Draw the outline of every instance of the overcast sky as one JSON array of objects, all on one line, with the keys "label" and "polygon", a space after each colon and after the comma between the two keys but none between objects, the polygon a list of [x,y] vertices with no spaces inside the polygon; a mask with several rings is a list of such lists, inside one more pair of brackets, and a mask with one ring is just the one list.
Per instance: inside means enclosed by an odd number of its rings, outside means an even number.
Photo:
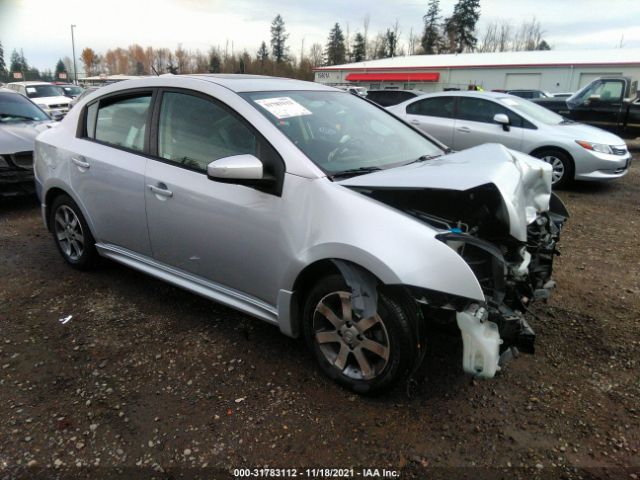
[{"label": "overcast sky", "polygon": [[[224,47],[226,43],[236,51],[246,48],[253,55],[263,39],[268,45],[270,22],[278,12],[283,16],[289,37],[288,44],[293,54],[299,55],[303,40],[307,52],[313,42],[325,44],[329,29],[338,21],[345,30],[348,23],[351,33],[362,29],[363,17],[370,16],[370,35],[391,26],[397,18],[400,24],[402,43],[406,42],[411,29],[420,31],[427,0],[159,0],[149,2],[133,0],[0,0],[0,40],[3,44],[7,65],[12,50],[22,48],[29,63],[41,69],[53,69],[58,58],[71,55],[70,24],[76,24],[76,54],[88,46],[101,53],[110,48],[136,43],[146,46],[175,48],[180,42],[185,49],[208,50],[210,46]],[[498,19],[510,20],[515,26],[534,16],[541,22],[547,42],[558,50],[618,47],[621,41],[624,47],[640,47],[640,0],[481,0],[480,31],[487,22]],[[455,0],[440,0],[444,16],[451,13]]]}]

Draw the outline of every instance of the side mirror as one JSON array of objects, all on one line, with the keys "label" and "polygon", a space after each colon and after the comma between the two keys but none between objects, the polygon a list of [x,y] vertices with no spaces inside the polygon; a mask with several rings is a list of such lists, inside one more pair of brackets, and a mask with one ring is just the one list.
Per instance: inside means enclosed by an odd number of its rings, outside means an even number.
[{"label": "side mirror", "polygon": [[226,181],[245,180],[250,180],[254,181],[263,179],[263,165],[261,161],[253,155],[249,154],[243,154],[222,158],[214,161],[207,165],[207,171],[208,177],[214,180]]},{"label": "side mirror", "polygon": [[504,131],[508,131],[510,130],[509,123],[510,123],[509,119],[507,115],[502,113],[498,113],[493,117],[493,121],[498,124],[502,125]]},{"label": "side mirror", "polygon": [[55,113],[53,113],[49,116],[55,121],[60,121],[64,118],[64,114],[57,112]]}]

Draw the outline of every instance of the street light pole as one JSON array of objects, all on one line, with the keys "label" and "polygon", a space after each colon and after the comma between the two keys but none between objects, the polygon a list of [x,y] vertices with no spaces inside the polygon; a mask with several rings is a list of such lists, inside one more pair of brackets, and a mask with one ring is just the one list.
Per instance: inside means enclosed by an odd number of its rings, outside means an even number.
[{"label": "street light pole", "polygon": [[78,85],[77,84],[77,78],[76,57],[75,51],[74,32],[74,28],[77,26],[73,24],[71,26],[72,50],[73,56],[74,80],[74,84]]}]

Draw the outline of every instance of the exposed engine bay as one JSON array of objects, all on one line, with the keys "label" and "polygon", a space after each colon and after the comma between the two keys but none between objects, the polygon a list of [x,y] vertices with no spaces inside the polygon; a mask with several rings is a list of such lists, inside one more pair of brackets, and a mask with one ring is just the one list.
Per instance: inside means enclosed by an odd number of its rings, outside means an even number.
[{"label": "exposed engine bay", "polygon": [[[556,247],[562,227],[569,215],[561,200],[551,192],[548,210],[534,209],[526,229],[526,240],[518,240],[511,234],[508,211],[500,191],[492,182],[463,191],[426,188],[354,188],[359,192],[406,213],[441,231],[436,237],[458,253],[466,262],[474,273],[485,295],[486,303],[481,305],[433,292],[426,293],[422,298],[416,298],[423,306],[425,319],[456,320],[462,332],[465,349],[463,363],[465,370],[482,377],[492,377],[497,369],[499,352],[503,353],[515,348],[524,353],[534,353],[535,334],[524,317],[533,301],[547,299],[555,284],[551,277],[554,256],[560,255]],[[493,353],[479,352],[485,348]],[[487,355],[495,357],[488,360]]]}]

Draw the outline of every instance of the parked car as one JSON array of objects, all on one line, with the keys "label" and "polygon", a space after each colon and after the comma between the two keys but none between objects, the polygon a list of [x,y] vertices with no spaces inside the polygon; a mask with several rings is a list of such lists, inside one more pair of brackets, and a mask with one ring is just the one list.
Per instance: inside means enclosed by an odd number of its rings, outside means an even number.
[{"label": "parked car", "polygon": [[541,159],[553,166],[553,185],[559,187],[575,180],[609,180],[618,178],[626,174],[631,160],[631,156],[624,141],[616,135],[594,127],[576,123],[525,99],[494,92],[449,92],[432,94],[388,108],[392,112],[456,150],[461,150],[489,142],[500,143],[511,149],[520,151]]},{"label": "parked car", "polygon": [[555,98],[568,98],[573,95],[574,92],[560,92],[558,93],[552,93],[552,97]]},{"label": "parked car", "polygon": [[505,93],[527,99],[547,98],[551,98],[551,94],[547,92],[540,90],[532,90],[519,89],[515,90],[505,90]]},{"label": "parked car", "polygon": [[417,90],[405,90],[385,89],[383,90],[368,90],[367,97],[370,100],[384,107],[395,105],[410,99],[423,95],[425,92]]},{"label": "parked car", "polygon": [[13,91],[5,88],[0,88],[0,197],[12,196],[20,194],[34,192],[33,159],[34,140],[37,135],[54,124],[47,114],[29,100]]},{"label": "parked car", "polygon": [[73,108],[58,128],[41,134],[36,143],[36,183],[44,220],[65,262],[81,270],[91,266],[99,254],[279,326],[287,336],[303,335],[325,374],[360,393],[384,390],[409,373],[421,359],[428,321],[459,326],[464,339],[464,369],[478,376],[493,377],[501,350],[513,346],[532,353],[534,335],[523,314],[533,299],[546,297],[553,286],[550,276],[559,231],[568,213],[551,190],[551,168],[544,162],[494,144],[453,154],[443,145],[402,122],[382,108],[339,90],[309,82],[247,75],[160,76],[123,82],[105,87]]},{"label": "parked car", "polygon": [[590,83],[566,99],[558,98],[540,99],[535,102],[572,120],[593,125],[621,135],[626,138],[635,138],[640,136],[640,97],[638,93],[638,82],[628,77],[618,76],[599,78]]},{"label": "parked car", "polygon": [[70,103],[70,108],[73,108],[76,104],[82,100],[87,96],[99,89],[101,87],[95,86],[89,86],[91,87],[86,87],[80,95],[72,99]]},{"label": "parked car", "polygon": [[64,95],[61,88],[46,82],[28,81],[23,82],[17,82],[9,83],[7,87],[17,92],[30,99],[51,117],[55,119],[62,119],[69,109],[70,99]]},{"label": "parked car", "polygon": [[359,96],[366,97],[367,95],[367,89],[363,87],[350,85],[346,85],[344,86],[338,86],[336,87],[340,89]]},{"label": "parked car", "polygon": [[57,83],[56,85],[60,88],[65,96],[72,99],[76,98],[84,92],[83,88],[77,85]]}]

